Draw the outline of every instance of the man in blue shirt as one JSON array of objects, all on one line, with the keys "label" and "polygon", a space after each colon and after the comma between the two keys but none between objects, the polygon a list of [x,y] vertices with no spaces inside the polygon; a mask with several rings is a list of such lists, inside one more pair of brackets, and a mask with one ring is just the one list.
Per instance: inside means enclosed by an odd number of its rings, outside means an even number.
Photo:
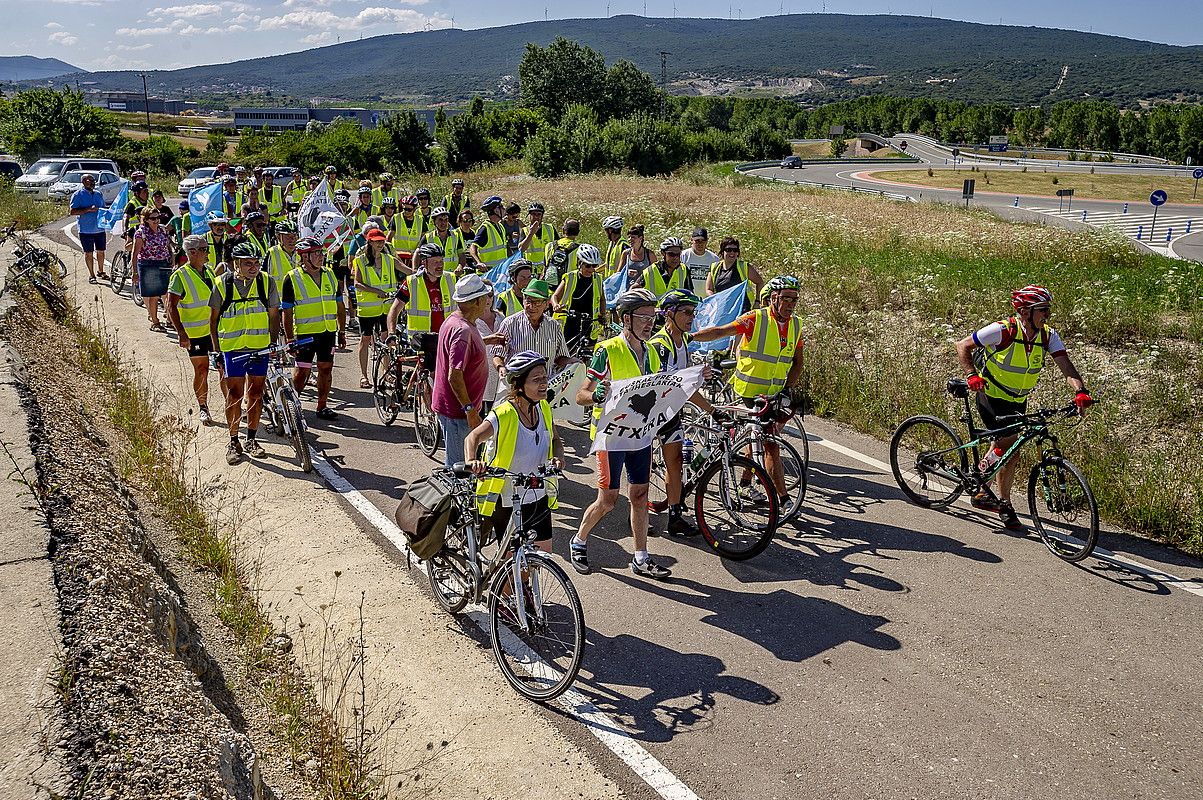
[{"label": "man in blue shirt", "polygon": [[[89,275],[89,284],[97,284],[97,278],[109,278],[105,271],[105,256],[107,233],[98,226],[98,210],[105,206],[102,194],[95,190],[96,178],[91,174],[85,174],[82,179],[83,188],[73,194],[70,201],[70,215],[79,217],[78,223],[79,237]],[[97,260],[98,270],[94,269],[93,256],[94,251]]]}]

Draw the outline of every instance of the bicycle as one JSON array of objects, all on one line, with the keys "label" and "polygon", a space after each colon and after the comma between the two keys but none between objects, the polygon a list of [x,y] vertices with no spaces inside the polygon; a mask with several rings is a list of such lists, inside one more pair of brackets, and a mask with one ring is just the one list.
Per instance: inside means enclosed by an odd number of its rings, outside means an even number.
[{"label": "bicycle", "polygon": [[[592,336],[592,321],[595,317],[591,313],[565,310],[565,328],[568,320],[573,319],[579,320],[579,333],[570,341],[566,342],[570,357],[578,360],[587,367],[591,363],[597,341]],[[591,407],[582,407],[582,417],[572,422],[587,429],[593,423]]]},{"label": "bicycle", "polygon": [[[471,604],[487,603],[490,639],[501,673],[516,691],[531,700],[550,701],[569,689],[579,671],[583,654],[585,625],[582,604],[568,575],[550,556],[534,546],[534,530],[523,530],[522,490],[553,487],[561,472],[550,462],[528,476],[489,467],[482,477],[503,477],[510,487],[513,509],[507,531],[483,539],[477,507],[476,480],[462,461],[449,470],[439,468],[434,474],[445,476],[454,505],[443,548],[426,563],[429,581],[439,606],[455,615]],[[482,551],[496,544],[496,550],[491,556]]]},{"label": "bicycle", "polygon": [[275,358],[296,347],[311,342],[314,337],[305,337],[290,343],[284,342],[250,353],[234,357],[234,361],[263,357],[269,359],[264,391],[264,411],[276,434],[289,439],[297,458],[298,464],[304,473],[312,472],[313,468],[309,446],[306,436],[307,426],[304,420],[300,398],[293,387],[292,377],[286,370],[282,358]]},{"label": "bicycle", "polygon": [[6,274],[3,286],[0,290],[0,296],[22,284],[27,282],[39,291],[53,315],[60,319],[66,316],[69,311],[69,306],[64,292],[55,279],[47,270],[48,264],[34,253],[27,253],[15,261]]},{"label": "bicycle", "polygon": [[[792,521],[799,514],[806,495],[808,483],[809,452],[805,432],[801,427],[801,422],[794,413],[787,393],[783,392],[772,398],[761,396],[756,399],[752,416],[746,418],[736,436],[735,447],[750,449],[754,461],[768,470],[764,446],[766,442],[777,445],[779,459],[783,467],[784,495],[789,498],[789,504],[781,508],[782,522]],[[770,433],[769,429],[775,424],[788,423],[792,421],[801,433],[802,451],[798,450],[786,437],[779,433]],[[733,406],[722,406],[729,409]]]},{"label": "bicycle", "polygon": [[371,355],[373,400],[378,414],[383,424],[387,426],[394,423],[402,411],[410,410],[406,393],[408,375],[404,367],[414,367],[420,355],[402,343],[401,339],[395,334],[391,334],[382,341],[374,342]]},{"label": "bicycle", "polygon": [[50,274],[57,274],[59,279],[65,279],[67,275],[67,266],[56,254],[30,243],[25,232],[16,232],[16,222],[0,232],[0,246],[10,239],[16,239],[14,255],[18,260],[27,258],[31,258],[35,261]]},{"label": "bicycle", "polygon": [[[1079,468],[1063,456],[1052,426],[1080,413],[1075,403],[1006,418],[1013,421],[991,431],[976,428],[970,406],[970,392],[965,379],[949,379],[946,390],[954,397],[964,401],[964,413],[960,419],[967,427],[971,441],[965,444],[951,425],[938,417],[922,415],[909,418],[899,425],[890,442],[890,466],[901,491],[918,506],[936,509],[949,507],[964,492],[983,493],[998,501],[989,483],[1029,441],[1040,446],[1040,458],[1030,470],[1027,487],[1028,508],[1036,531],[1049,551],[1071,564],[1089,556],[1098,542],[1098,509],[1093,493]],[[1018,440],[992,465],[984,471],[980,468],[979,447],[988,446],[993,440],[1018,433]]]},{"label": "bicycle", "polygon": [[[442,433],[438,418],[431,405],[431,395],[433,388],[433,374],[426,369],[420,342],[415,339],[409,347],[401,343],[397,334],[392,334],[382,342],[381,347],[393,347],[388,357],[392,359],[393,367],[383,376],[376,371],[383,366],[380,362],[373,366],[373,393],[381,419],[388,425],[392,421],[384,421],[391,414],[393,421],[402,409],[412,409],[417,443],[424,454],[431,458],[435,456],[441,444]],[[390,377],[394,385],[393,389],[396,408],[382,409],[380,404],[388,393]],[[373,350],[373,358],[379,357],[381,363],[385,356],[385,350]],[[384,392],[378,390],[383,378]],[[395,342],[390,346],[390,339]]]},{"label": "bicycle", "polygon": [[[131,264],[131,255],[129,251],[121,249],[112,257],[110,264],[110,288],[116,294],[120,294],[133,275],[133,268]],[[144,302],[138,281],[134,279],[131,286],[131,297],[137,306],[143,306]]]},{"label": "bicycle", "polygon": [[[757,413],[740,405],[716,408],[717,414],[682,421],[683,435],[687,443],[682,452],[682,504],[693,493],[695,521],[706,543],[726,559],[747,560],[761,553],[769,544],[782,519],[776,489],[770,474],[759,464],[741,453],[745,446],[737,438],[742,425],[735,420]],[[665,481],[668,470],[658,443],[653,449],[651,496],[662,502],[666,500]]]}]

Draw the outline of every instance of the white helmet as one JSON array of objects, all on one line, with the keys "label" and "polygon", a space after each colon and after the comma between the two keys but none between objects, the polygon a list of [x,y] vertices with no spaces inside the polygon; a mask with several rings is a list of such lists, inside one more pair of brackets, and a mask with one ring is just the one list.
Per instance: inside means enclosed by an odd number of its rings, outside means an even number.
[{"label": "white helmet", "polygon": [[661,242],[660,247],[660,251],[663,252],[674,247],[680,249],[684,249],[684,244],[680,238],[670,236]]},{"label": "white helmet", "polygon": [[621,230],[624,226],[624,221],[622,217],[618,216],[607,216],[602,223],[602,228],[605,230]]},{"label": "white helmet", "polygon": [[577,249],[577,256],[578,264],[586,264],[596,266],[601,265],[601,256],[599,251],[593,244],[583,243]]}]

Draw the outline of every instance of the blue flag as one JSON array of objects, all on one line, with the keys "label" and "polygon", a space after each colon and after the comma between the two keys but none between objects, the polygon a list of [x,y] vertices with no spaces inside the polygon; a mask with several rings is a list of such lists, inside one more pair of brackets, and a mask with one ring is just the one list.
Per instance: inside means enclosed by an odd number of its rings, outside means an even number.
[{"label": "blue flag", "polygon": [[128,202],[129,181],[125,180],[121,190],[117,197],[111,205],[97,210],[97,224],[100,230],[112,231],[114,227],[124,216],[124,210]]},{"label": "blue flag", "polygon": [[603,284],[607,308],[614,309],[618,297],[627,290],[628,284],[628,271],[625,269],[621,269],[605,280]]},{"label": "blue flag", "polygon": [[212,211],[221,211],[223,196],[221,183],[214,183],[192,190],[189,195],[188,199],[191,221],[191,231],[193,235],[203,235],[209,231],[207,214]]},{"label": "blue flag", "polygon": [[510,266],[514,261],[524,257],[522,251],[518,251],[506,259],[493,267],[483,277],[491,282],[494,288],[495,295],[499,295],[510,288],[510,283],[508,271]]},{"label": "blue flag", "polygon": [[[704,299],[697,308],[691,330],[695,332],[703,328],[726,325],[736,320],[743,308],[747,285],[746,281]],[[725,337],[721,339],[702,343],[691,343],[690,349],[694,351],[711,351],[725,349],[730,346],[732,337]]]}]

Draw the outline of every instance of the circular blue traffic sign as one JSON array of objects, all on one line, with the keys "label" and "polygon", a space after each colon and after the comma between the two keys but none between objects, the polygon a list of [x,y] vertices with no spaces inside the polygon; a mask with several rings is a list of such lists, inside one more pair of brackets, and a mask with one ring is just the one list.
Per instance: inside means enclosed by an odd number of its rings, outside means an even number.
[{"label": "circular blue traffic sign", "polygon": [[1167,202],[1168,196],[1164,190],[1159,189],[1152,192],[1149,198],[1149,202],[1154,206],[1159,206]]},{"label": "circular blue traffic sign", "polygon": [[1196,168],[1193,172],[1193,178],[1197,180],[1203,179],[1203,168]]}]

